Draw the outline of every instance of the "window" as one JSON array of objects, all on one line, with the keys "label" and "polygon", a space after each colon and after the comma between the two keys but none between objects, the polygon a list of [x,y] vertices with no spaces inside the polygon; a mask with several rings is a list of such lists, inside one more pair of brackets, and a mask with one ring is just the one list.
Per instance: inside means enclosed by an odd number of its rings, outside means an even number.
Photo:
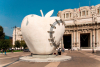
[{"label": "window", "polygon": [[71,18],[71,14],[70,12],[70,16]]},{"label": "window", "polygon": [[80,11],[80,15],[81,17],[81,13]]},{"label": "window", "polygon": [[64,13],[64,17],[65,19],[65,15]]},{"label": "window", "polygon": [[66,13],[66,18],[70,17],[69,16],[69,13]]},{"label": "window", "polygon": [[82,16],[85,16],[85,11],[82,11]]},{"label": "window", "polygon": [[100,6],[97,10],[97,14],[100,14]]},{"label": "window", "polygon": [[97,8],[97,14],[100,14],[100,6],[98,10]]},{"label": "window", "polygon": [[88,11],[87,10],[86,15],[88,15]]},{"label": "window", "polygon": [[97,14],[99,14],[99,9],[97,9]]}]

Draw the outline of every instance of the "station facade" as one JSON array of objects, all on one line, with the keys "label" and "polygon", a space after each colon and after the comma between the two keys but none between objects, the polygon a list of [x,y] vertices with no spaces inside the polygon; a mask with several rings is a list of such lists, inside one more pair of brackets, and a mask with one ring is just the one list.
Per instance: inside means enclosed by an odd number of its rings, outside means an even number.
[{"label": "station facade", "polygon": [[88,7],[90,6],[79,7],[81,8],[75,9],[77,8],[73,9],[66,9],[62,11],[58,11],[58,12],[57,16],[61,18],[65,23],[66,24],[65,28],[65,32],[63,36],[61,45],[60,46],[65,48],[66,49],[76,49],[74,50],[79,49],[95,49],[100,50],[100,4],[97,4],[99,5]]}]

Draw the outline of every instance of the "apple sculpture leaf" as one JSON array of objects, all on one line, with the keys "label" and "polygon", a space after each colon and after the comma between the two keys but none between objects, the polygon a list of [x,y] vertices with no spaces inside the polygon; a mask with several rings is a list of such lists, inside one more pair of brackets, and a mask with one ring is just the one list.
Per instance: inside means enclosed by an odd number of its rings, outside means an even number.
[{"label": "apple sculpture leaf", "polygon": [[53,14],[54,10],[52,10],[48,12],[45,16],[45,17],[49,17]]},{"label": "apple sculpture leaf", "polygon": [[23,38],[25,41],[28,47],[31,52],[31,53],[36,54],[40,54],[44,55],[48,54],[52,54],[57,47],[59,46],[60,42],[61,39],[64,33],[65,29],[65,23],[58,17],[49,17],[53,14],[54,10],[49,11],[45,16],[45,18],[42,11],[43,10],[40,10],[42,17],[34,14],[28,15],[24,18],[21,25],[21,29]]}]

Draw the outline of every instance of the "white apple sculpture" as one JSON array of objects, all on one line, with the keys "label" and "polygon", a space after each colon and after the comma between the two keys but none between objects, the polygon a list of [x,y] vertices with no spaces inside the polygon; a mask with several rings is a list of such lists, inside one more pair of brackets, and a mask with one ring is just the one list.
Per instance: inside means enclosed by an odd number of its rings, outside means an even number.
[{"label": "white apple sculpture", "polygon": [[52,14],[54,10],[52,10],[45,15],[45,17],[44,17],[41,9],[42,18],[41,16],[34,15],[36,14],[27,15],[23,20],[21,25],[21,29],[23,38],[25,41],[30,51],[34,54],[42,54],[40,55],[52,54],[54,50],[58,47],[61,39],[64,33],[65,29],[65,23],[61,21],[59,17],[50,17]]}]

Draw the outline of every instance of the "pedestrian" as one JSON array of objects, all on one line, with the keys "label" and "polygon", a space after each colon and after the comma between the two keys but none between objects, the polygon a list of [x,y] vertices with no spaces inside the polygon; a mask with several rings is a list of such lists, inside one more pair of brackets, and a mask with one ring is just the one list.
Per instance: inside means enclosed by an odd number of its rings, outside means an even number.
[{"label": "pedestrian", "polygon": [[65,48],[63,46],[62,51],[63,52],[65,52]]},{"label": "pedestrian", "polygon": [[5,56],[6,54],[6,48],[5,50]]},{"label": "pedestrian", "polygon": [[1,48],[1,52],[3,55],[3,50]]},{"label": "pedestrian", "polygon": [[68,49],[68,50],[71,54],[71,49],[69,48]]},{"label": "pedestrian", "polygon": [[61,55],[61,52],[59,47],[58,50],[58,55]]},{"label": "pedestrian", "polygon": [[13,54],[13,50],[12,48],[12,52]]}]

